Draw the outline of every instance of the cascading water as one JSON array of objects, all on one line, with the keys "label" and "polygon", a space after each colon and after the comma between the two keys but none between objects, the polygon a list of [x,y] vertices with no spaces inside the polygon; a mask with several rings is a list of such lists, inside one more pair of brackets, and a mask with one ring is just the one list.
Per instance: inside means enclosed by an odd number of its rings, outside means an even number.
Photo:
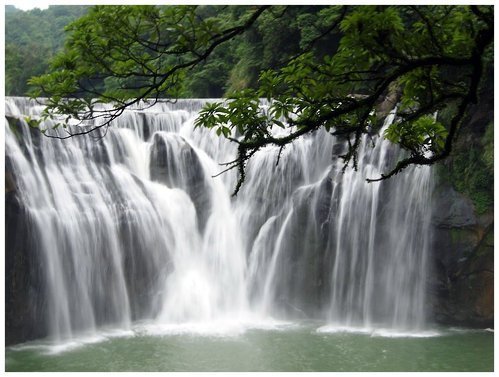
[{"label": "cascading water", "polygon": [[235,146],[206,129],[194,129],[194,120],[204,100],[180,100],[176,103],[161,102],[146,110],[132,109],[115,121],[105,137],[75,137],[65,140],[50,139],[33,132],[23,120],[24,115],[38,115],[42,108],[23,98],[7,98],[6,114],[11,118],[6,131],[6,170],[12,177],[15,195],[25,211],[30,245],[27,258],[36,259],[34,273],[26,278],[40,283],[36,294],[30,293],[23,298],[41,323],[38,334],[59,340],[107,326],[129,329],[140,319],[160,324],[218,323],[225,320],[237,323],[274,318],[316,318],[335,326],[382,327],[420,331],[426,325],[425,284],[428,269],[430,169],[416,168],[387,182],[368,184],[364,180],[388,169],[397,160],[398,152],[387,142],[379,140],[373,149],[366,136],[359,153],[359,171],[347,170],[341,173],[342,162],[331,158],[331,149],[342,149],[344,143],[321,131],[297,141],[283,151],[279,165],[275,165],[277,151],[270,147],[258,152],[248,165],[246,181],[236,199],[230,196],[237,177],[234,171],[212,179],[222,169],[217,163],[234,159]]}]

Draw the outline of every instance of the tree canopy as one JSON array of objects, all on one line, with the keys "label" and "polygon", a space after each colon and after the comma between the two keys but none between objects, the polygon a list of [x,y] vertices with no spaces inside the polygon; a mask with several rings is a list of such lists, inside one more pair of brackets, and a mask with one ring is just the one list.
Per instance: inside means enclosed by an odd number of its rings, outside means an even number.
[{"label": "tree canopy", "polygon": [[11,5],[5,5],[5,87],[6,95],[16,95],[20,96],[28,94],[28,78],[45,73],[48,69],[50,60],[64,44],[64,27],[84,14],[88,7],[82,6],[51,6],[44,11],[37,8],[27,11],[22,11]]},{"label": "tree canopy", "polygon": [[[227,169],[237,168],[239,172],[237,191],[244,180],[246,162],[261,148],[272,145],[283,148],[298,138],[322,128],[347,140],[349,147],[343,158],[345,165],[357,166],[357,152],[362,134],[378,134],[380,127],[375,106],[389,94],[398,105],[398,119],[385,132],[384,136],[407,151],[407,157],[398,162],[391,170],[372,180],[387,179],[413,164],[432,164],[448,156],[461,124],[472,104],[477,103],[480,83],[493,66],[493,6],[274,6],[94,6],[85,15],[66,27],[68,33],[64,50],[53,59],[48,73],[32,79],[30,83],[36,88],[31,95],[48,97],[44,118],[63,115],[78,122],[80,126],[65,129],[66,133],[44,132],[49,137],[65,138],[89,133],[107,127],[129,107],[140,104],[151,105],[160,98],[174,99],[195,92],[224,94],[226,99],[206,105],[195,122],[197,126],[210,128],[239,145],[237,158],[226,165]],[[268,108],[264,110],[260,105],[261,98],[268,99]],[[438,112],[451,114],[444,119],[434,115]]]}]

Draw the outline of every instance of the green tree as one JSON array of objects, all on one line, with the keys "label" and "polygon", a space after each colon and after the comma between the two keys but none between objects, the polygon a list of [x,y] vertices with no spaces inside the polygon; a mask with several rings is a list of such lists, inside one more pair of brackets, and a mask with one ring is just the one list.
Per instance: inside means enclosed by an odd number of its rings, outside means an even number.
[{"label": "green tree", "polygon": [[[237,168],[240,176],[236,192],[244,180],[246,162],[262,147],[273,145],[283,148],[298,138],[322,128],[348,139],[349,149],[342,157],[346,167],[350,162],[356,169],[358,147],[363,134],[380,132],[376,114],[376,104],[391,91],[399,104],[399,120],[388,128],[383,136],[407,150],[407,156],[377,180],[389,178],[412,164],[432,164],[447,157],[470,106],[478,101],[478,89],[488,67],[493,66],[493,6],[329,6],[325,7],[249,6],[227,7],[217,13],[203,7],[187,6],[97,6],[66,28],[69,34],[64,51],[53,60],[49,73],[32,79],[31,83],[37,87],[33,96],[49,96],[45,118],[64,114],[79,121],[82,126],[92,119],[91,126],[68,130],[66,135],[46,133],[50,137],[64,138],[88,133],[107,126],[127,108],[145,99],[153,102],[160,97],[175,98],[186,92],[186,85],[194,85],[192,72],[219,72],[234,64],[226,84],[228,99],[206,105],[195,125],[215,129],[217,133],[238,144],[238,157],[227,165],[227,169]],[[443,110],[452,111],[445,122],[435,118],[434,113]],[[232,49],[245,57],[246,62],[229,53],[224,59],[222,49]],[[286,128],[288,136],[274,136],[273,127]],[[269,109],[264,112],[259,105],[261,97],[269,100]],[[100,110],[99,103],[112,103],[112,109]],[[241,77],[253,74],[256,78],[240,83]]]},{"label": "green tree", "polygon": [[22,11],[12,6],[6,6],[5,27],[5,87],[7,95],[28,95],[28,81],[32,76],[44,74],[49,66],[49,61],[64,44],[64,26],[84,14],[86,7],[80,6],[52,6],[45,10],[35,9],[28,11]]}]

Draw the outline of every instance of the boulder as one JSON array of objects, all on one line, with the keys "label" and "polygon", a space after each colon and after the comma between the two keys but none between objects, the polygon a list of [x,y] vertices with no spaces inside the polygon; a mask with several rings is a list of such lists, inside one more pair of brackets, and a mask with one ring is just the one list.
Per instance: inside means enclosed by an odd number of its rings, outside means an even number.
[{"label": "boulder", "polygon": [[437,192],[433,199],[433,206],[432,223],[436,225],[436,227],[448,229],[455,228],[460,228],[477,225],[477,218],[474,211],[474,207],[472,201],[464,195],[456,191],[451,186],[447,186]]}]

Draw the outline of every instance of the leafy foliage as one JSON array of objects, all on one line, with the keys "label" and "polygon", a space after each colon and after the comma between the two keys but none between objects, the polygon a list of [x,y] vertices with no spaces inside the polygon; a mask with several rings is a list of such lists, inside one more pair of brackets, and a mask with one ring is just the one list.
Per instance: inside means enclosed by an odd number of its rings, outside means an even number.
[{"label": "leafy foliage", "polygon": [[451,167],[451,178],[457,190],[469,196],[474,203],[477,213],[481,214],[492,207],[493,201],[493,176],[488,170],[482,158],[482,152],[476,148],[472,148],[457,155]]},{"label": "leafy foliage", "polygon": [[394,123],[385,130],[385,137],[392,142],[399,144],[402,148],[406,149],[415,154],[424,154],[428,152],[439,153],[445,148],[445,139],[447,135],[447,130],[441,123],[437,121],[430,114],[419,118],[411,123],[404,122],[398,123]]},{"label": "leafy foliage", "polygon": [[[62,113],[84,124],[89,119],[101,121],[91,129],[63,136],[69,137],[105,127],[128,107],[144,99],[173,98],[198,92],[204,94],[226,92],[227,100],[208,104],[200,115],[195,125],[209,128],[238,144],[238,156],[228,167],[238,169],[240,177],[236,192],[244,180],[245,164],[262,146],[273,145],[283,148],[294,140],[322,127],[331,133],[349,138],[350,148],[342,158],[356,168],[357,151],[362,134],[378,132],[375,109],[378,102],[393,87],[400,87],[400,119],[387,130],[385,137],[409,151],[408,156],[379,179],[390,178],[411,164],[432,164],[448,156],[462,121],[470,105],[478,101],[477,92],[486,65],[492,65],[493,8],[489,6],[325,6],[318,7],[272,6],[203,7],[188,6],[94,6],[87,15],[67,26],[69,34],[64,51],[51,62],[50,73],[31,79],[36,88],[32,95],[50,97],[45,116],[52,117]],[[434,112],[452,108],[448,123],[434,119]],[[112,103],[112,109],[95,112],[99,103]],[[267,98],[269,106],[265,112],[259,105],[261,98]]]},{"label": "leafy foliage", "polygon": [[456,149],[455,153],[447,167],[447,172],[444,174],[452,184],[456,190],[467,195],[473,202],[477,213],[482,214],[489,210],[493,209],[494,193],[493,156],[493,124],[491,121],[487,126],[485,132],[481,138],[475,139],[470,143],[459,143]]}]

